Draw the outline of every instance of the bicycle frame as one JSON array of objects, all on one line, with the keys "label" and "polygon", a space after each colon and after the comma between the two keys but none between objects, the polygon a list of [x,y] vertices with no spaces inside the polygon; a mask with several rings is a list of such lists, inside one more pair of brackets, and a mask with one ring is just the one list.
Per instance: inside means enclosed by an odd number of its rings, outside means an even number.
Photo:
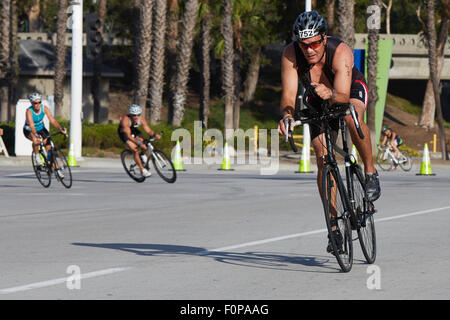
[{"label": "bicycle frame", "polygon": [[383,153],[383,159],[387,159],[388,156],[394,163],[394,164],[398,165],[399,161],[395,155],[391,151],[392,147],[388,146],[389,147],[385,147],[385,149],[384,149],[380,147],[380,151],[384,152]]},{"label": "bicycle frame", "polygon": [[[353,187],[353,178],[351,174],[351,168],[353,164],[349,151],[346,134],[347,128],[344,117],[339,118],[339,124],[341,131],[343,148],[342,149],[334,143],[331,137],[330,127],[327,125],[325,128],[325,136],[327,153],[324,165],[327,165],[333,168],[338,175],[334,177],[336,182],[340,187],[337,188],[341,194],[341,199],[349,200],[351,203],[343,203],[345,212],[350,212],[351,222],[356,225],[356,222],[353,205],[355,201],[353,197],[354,192]],[[347,187],[345,188],[335,155],[335,151],[344,157],[345,171]]]}]

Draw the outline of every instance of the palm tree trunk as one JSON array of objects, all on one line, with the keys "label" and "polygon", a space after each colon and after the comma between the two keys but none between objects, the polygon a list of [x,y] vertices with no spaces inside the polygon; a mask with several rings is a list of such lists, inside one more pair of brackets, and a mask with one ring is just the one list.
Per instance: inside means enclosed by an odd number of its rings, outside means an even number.
[{"label": "palm tree trunk", "polygon": [[10,17],[11,21],[10,44],[10,57],[11,83],[10,87],[9,96],[10,100],[9,103],[10,107],[9,114],[9,119],[15,118],[15,103],[17,100],[17,90],[19,73],[18,54],[18,21],[17,0],[11,0]]},{"label": "palm tree trunk", "polygon": [[252,58],[250,62],[248,71],[246,76],[246,80],[244,82],[244,95],[243,100],[244,104],[248,103],[253,100],[257,85],[258,81],[261,61],[261,48],[259,47],[256,52],[252,54]]},{"label": "palm tree trunk", "polygon": [[153,47],[151,74],[150,85],[150,124],[157,124],[161,122],[161,115],[163,100],[164,72],[165,44],[167,1],[165,0],[156,0],[155,7],[155,12],[154,31],[153,36],[154,40]]},{"label": "palm tree trunk", "polygon": [[[372,147],[372,152],[375,153],[377,149],[375,148],[377,142],[375,138],[376,137],[375,124],[375,108],[378,98],[376,80],[377,72],[378,54],[378,50],[379,30],[375,28],[370,28],[368,31],[368,47],[367,70],[367,78],[368,83],[369,97],[367,111],[367,121],[370,132],[371,137],[374,137],[371,139]],[[369,5],[379,5],[379,0],[371,0]]]},{"label": "palm tree trunk", "polygon": [[154,1],[152,0],[136,0],[138,6],[137,7],[139,15],[139,29],[138,29],[134,62],[135,63],[136,77],[134,92],[134,102],[140,106],[145,110],[147,101],[151,55],[152,29],[152,12]]},{"label": "palm tree trunk", "polygon": [[58,116],[62,116],[63,114],[64,83],[65,73],[65,58],[66,54],[65,37],[67,26],[67,16],[68,0],[59,0],[58,5],[57,29],[56,48],[56,60],[55,64],[54,85],[54,93],[55,115]]},{"label": "palm tree trunk", "polygon": [[[210,94],[210,60],[211,37],[210,32],[212,25],[212,16],[209,10],[209,7],[207,7],[206,12],[201,22],[201,85],[202,89],[200,93],[200,101],[199,118],[202,123],[203,128],[207,128],[208,124]],[[204,5],[208,6],[208,1],[204,1]]]},{"label": "palm tree trunk", "polygon": [[[100,108],[101,110],[100,101],[100,93],[101,77],[102,55],[102,49],[94,60],[93,71],[93,76],[91,88],[91,91],[93,99],[93,107],[94,123],[98,123],[100,120]],[[100,32],[102,35],[103,40],[104,38],[104,25],[106,13],[106,9],[107,1],[105,0],[100,0],[98,4],[98,17],[100,21],[101,26],[100,27]]]},{"label": "palm tree trunk", "polygon": [[327,23],[328,25],[328,35],[333,35],[335,32],[336,27],[335,24],[335,0],[326,0]]},{"label": "palm tree trunk", "polygon": [[440,98],[439,91],[439,81],[437,73],[437,58],[436,41],[435,18],[435,0],[426,0],[425,4],[427,8],[427,35],[429,54],[429,62],[430,76],[432,83],[433,88],[437,114],[438,120],[439,134],[440,144],[442,155],[442,160],[449,160],[448,156],[446,142],[445,130],[444,125]]},{"label": "palm tree trunk", "polygon": [[0,58],[0,121],[8,121],[9,101],[10,73],[10,8],[10,0],[1,0],[2,7],[1,16],[1,31]]},{"label": "palm tree trunk", "polygon": [[169,91],[168,100],[169,100],[169,104],[168,117],[170,123],[173,118],[173,94],[176,90],[176,66],[177,48],[179,12],[178,0],[168,0],[167,25],[166,41],[167,59],[167,75]]},{"label": "palm tree trunk", "polygon": [[[435,103],[432,83],[431,79],[428,79],[423,103],[422,108],[422,112],[418,124],[423,127],[429,129],[434,127],[435,111]],[[440,80],[442,72],[444,60],[444,53],[445,45],[447,41],[448,34],[447,30],[448,30],[449,17],[445,13],[441,14],[442,20],[438,37],[437,52],[437,75],[439,80]]]},{"label": "palm tree trunk", "polygon": [[354,25],[354,8],[355,0],[338,0],[338,33],[339,37],[353,49],[355,44]]},{"label": "palm tree trunk", "polygon": [[183,17],[182,30],[180,40],[178,44],[178,48],[176,80],[176,86],[173,98],[173,114],[172,125],[176,126],[180,126],[183,118],[186,99],[187,85],[189,76],[190,62],[193,44],[194,30],[198,8],[198,0],[187,0],[185,6],[185,11]]},{"label": "palm tree trunk", "polygon": [[225,96],[225,105],[224,128],[225,132],[224,137],[226,142],[230,142],[231,137],[230,131],[233,127],[233,105],[234,101],[233,86],[234,81],[233,72],[234,74],[233,65],[234,58],[233,41],[233,32],[232,19],[233,7],[232,0],[224,0],[224,10],[221,29],[224,40],[224,46],[222,58],[222,86]]}]

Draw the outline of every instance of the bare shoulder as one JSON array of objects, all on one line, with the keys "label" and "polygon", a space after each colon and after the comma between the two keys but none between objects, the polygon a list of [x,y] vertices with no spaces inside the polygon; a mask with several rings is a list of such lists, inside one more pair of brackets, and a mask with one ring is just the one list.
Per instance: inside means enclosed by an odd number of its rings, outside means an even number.
[{"label": "bare shoulder", "polygon": [[290,62],[295,66],[296,66],[296,56],[295,52],[294,43],[292,42],[286,46],[283,51],[283,55],[282,56],[283,60],[286,60]]},{"label": "bare shoulder", "polygon": [[335,61],[338,60],[342,61],[343,60],[349,60],[353,61],[353,51],[346,43],[342,42],[337,46],[335,53]]}]

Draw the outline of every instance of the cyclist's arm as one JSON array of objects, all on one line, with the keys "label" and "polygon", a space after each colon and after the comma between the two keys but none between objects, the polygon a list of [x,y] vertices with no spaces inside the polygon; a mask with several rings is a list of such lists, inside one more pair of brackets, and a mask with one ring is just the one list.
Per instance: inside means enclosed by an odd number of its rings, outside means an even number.
[{"label": "cyclist's arm", "polygon": [[281,67],[282,97],[281,95],[280,111],[282,116],[285,116],[287,114],[294,115],[295,104],[298,87],[298,76],[296,66],[295,49],[292,42],[285,48],[282,56]]},{"label": "cyclist's arm", "polygon": [[345,103],[349,102],[350,96],[350,90],[352,82],[352,70],[354,61],[353,60],[353,52],[345,43],[341,43],[337,48],[335,54],[332,67],[335,74],[333,86],[334,90],[334,98],[332,99],[332,103]]},{"label": "cyclist's arm", "polygon": [[144,130],[149,136],[153,136],[155,133],[149,126],[145,118],[141,116],[140,115],[141,119],[140,118],[141,122],[141,123]]},{"label": "cyclist's arm", "polygon": [[385,135],[384,134],[383,139],[381,143],[381,145],[385,145],[387,141],[387,136]]},{"label": "cyclist's arm", "polygon": [[57,128],[60,132],[64,132],[63,129],[53,116],[50,110],[47,106],[44,106],[44,112],[45,114],[48,118],[51,124]]},{"label": "cyclist's arm", "polygon": [[26,114],[27,122],[31,130],[32,135],[37,136],[37,132],[34,125],[33,116],[31,110],[27,109]]}]

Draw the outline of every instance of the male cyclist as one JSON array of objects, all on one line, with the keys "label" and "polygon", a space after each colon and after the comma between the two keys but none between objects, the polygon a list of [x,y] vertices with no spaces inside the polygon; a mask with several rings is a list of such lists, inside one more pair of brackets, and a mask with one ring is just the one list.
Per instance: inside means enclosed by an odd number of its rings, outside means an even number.
[{"label": "male cyclist", "polygon": [[[65,134],[67,133],[66,129],[61,127],[59,123],[56,121],[48,107],[42,104],[42,95],[36,92],[29,95],[29,101],[31,102],[31,106],[26,109],[26,118],[23,130],[25,137],[32,141],[33,151],[36,163],[39,166],[43,165],[42,161],[39,154],[39,150],[40,140],[43,139],[48,155],[51,148],[48,138],[50,134],[44,125],[44,119],[46,115],[50,122],[50,123],[58,129],[61,133]],[[58,170],[57,173],[63,179],[63,172]]]},{"label": "male cyclist", "polygon": [[[293,41],[285,47],[282,57],[282,94],[280,107],[283,118],[279,123],[278,130],[280,134],[286,134],[286,129],[284,123],[284,118],[289,117],[293,119],[299,79],[305,88],[313,87],[314,92],[319,98],[306,97],[306,101],[317,108],[321,107],[321,101],[329,100],[330,104],[337,103],[351,103],[355,106],[365,139],[361,139],[357,133],[356,128],[350,115],[345,118],[353,142],[360,154],[364,165],[366,179],[367,193],[369,200],[374,201],[379,198],[381,191],[377,172],[373,163],[369,129],[363,120],[364,111],[367,106],[368,96],[367,88],[363,76],[354,65],[353,52],[344,42],[335,37],[326,36],[327,24],[325,20],[316,10],[301,13],[293,24]],[[321,173],[326,153],[324,131],[318,125],[310,124],[312,146],[315,152],[318,169],[317,183],[321,193]],[[339,127],[338,120],[332,123],[333,137],[336,138]],[[337,225],[333,230],[340,235]],[[331,251],[330,242],[327,251]]]},{"label": "male cyclist", "polygon": [[141,171],[143,177],[151,177],[151,172],[144,168],[139,153],[139,148],[145,151],[147,150],[147,146],[143,142],[143,136],[138,128],[142,125],[143,128],[148,135],[152,136],[154,135],[156,139],[160,139],[162,137],[158,134],[155,134],[153,130],[151,130],[146,120],[142,115],[142,108],[135,104],[131,104],[128,110],[128,114],[120,119],[120,123],[118,129],[118,133],[120,138],[133,152],[135,161],[138,165]]}]

